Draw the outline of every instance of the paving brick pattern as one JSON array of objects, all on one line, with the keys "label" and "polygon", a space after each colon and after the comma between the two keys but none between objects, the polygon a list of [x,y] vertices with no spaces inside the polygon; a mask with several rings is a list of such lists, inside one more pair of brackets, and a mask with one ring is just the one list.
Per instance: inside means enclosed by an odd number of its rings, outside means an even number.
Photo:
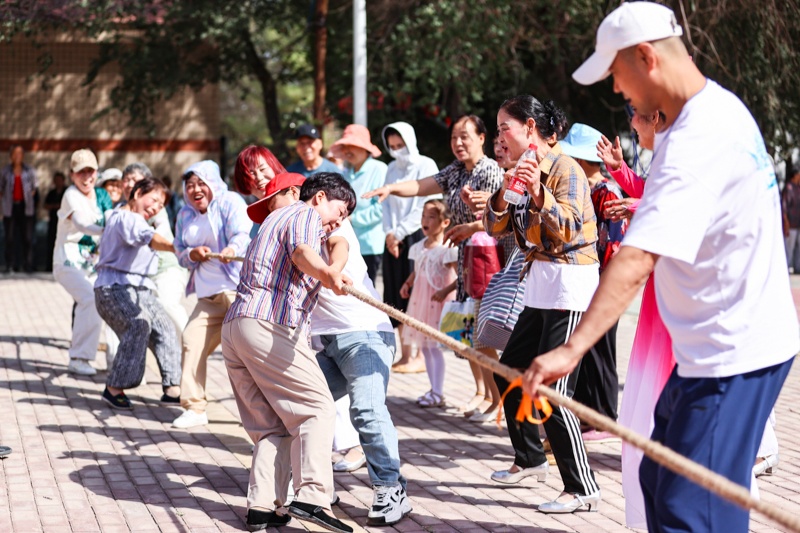
[{"label": "paving brick pattern", "polygon": [[[210,426],[178,431],[168,426],[180,411],[157,403],[161,393],[154,360],[149,362],[146,385],[129,392],[135,407],[131,412],[114,411],[101,401],[105,372],[88,379],[67,374],[71,299],[48,275],[0,276],[0,442],[15,449],[12,455],[0,462],[0,532],[195,532],[242,531],[251,444],[240,424],[221,354],[212,355],[209,368]],[[498,485],[488,479],[492,471],[510,466],[513,456],[505,431],[492,424],[474,425],[451,410],[417,408],[412,401],[429,388],[425,374],[392,375],[389,405],[399,433],[404,475],[408,478],[414,513],[390,530],[406,532],[596,532],[625,531],[619,443],[589,445],[589,456],[604,495],[599,512],[568,515],[545,515],[535,511],[535,505],[557,497],[562,483],[555,467],[544,484],[527,479],[519,486]],[[758,479],[762,499],[800,514],[800,447],[795,431],[800,425],[800,371],[796,367],[791,374],[777,405],[782,463],[774,476]],[[335,475],[341,502],[334,512],[362,532],[372,495],[366,468],[353,473]],[[449,357],[445,395],[453,406],[466,402],[474,391],[467,362]],[[623,382],[638,306],[635,302],[621,320],[619,332],[619,366]],[[780,531],[765,519],[754,514],[751,531]],[[311,529],[295,520],[281,532]],[[800,301],[800,277],[792,281],[796,301]],[[95,366],[106,366],[100,354]]]}]

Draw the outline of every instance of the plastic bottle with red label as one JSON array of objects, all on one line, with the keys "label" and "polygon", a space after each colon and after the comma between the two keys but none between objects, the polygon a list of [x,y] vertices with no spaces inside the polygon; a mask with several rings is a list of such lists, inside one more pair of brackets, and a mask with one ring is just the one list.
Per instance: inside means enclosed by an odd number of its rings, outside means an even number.
[{"label": "plastic bottle with red label", "polygon": [[505,201],[511,204],[518,205],[522,202],[526,192],[526,186],[523,180],[517,178],[516,173],[520,163],[527,160],[536,160],[536,144],[530,144],[527,150],[522,155],[518,161],[514,169],[514,175],[503,197]]}]

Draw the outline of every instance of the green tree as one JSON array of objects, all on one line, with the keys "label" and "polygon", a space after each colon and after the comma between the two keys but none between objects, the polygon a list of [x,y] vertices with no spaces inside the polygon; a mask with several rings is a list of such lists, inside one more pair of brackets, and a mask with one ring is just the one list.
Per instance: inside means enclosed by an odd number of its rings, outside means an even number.
[{"label": "green tree", "polygon": [[[492,129],[498,107],[505,98],[525,92],[543,100],[552,99],[565,109],[570,120],[588,123],[609,134],[629,131],[622,99],[613,93],[610,80],[586,88],[571,80],[571,73],[593,52],[596,29],[603,17],[620,4],[615,0],[577,0],[513,2],[509,0],[477,0],[467,3],[456,0],[374,0],[368,4],[369,85],[371,97],[370,123],[378,133],[381,125],[396,119],[408,120],[422,129],[423,148],[443,162],[451,158],[445,142],[444,124],[462,113],[478,113]],[[800,131],[800,8],[797,1],[747,0],[720,2],[713,0],[666,0],[685,29],[685,42],[702,71],[739,95],[752,111],[773,154],[784,155],[796,144]],[[350,121],[347,97],[351,94],[352,64],[349,0],[331,0],[329,60],[337,62],[329,79],[329,106],[340,121]],[[380,106],[377,95],[384,97]]]},{"label": "green tree", "polygon": [[668,4],[675,12],[685,31],[685,37],[690,53],[703,72],[740,96],[750,109],[757,121],[774,156],[785,157],[789,149],[797,146],[800,130],[800,6],[797,0],[778,1],[774,0],[726,2],[671,0]]},{"label": "green tree", "polygon": [[[106,44],[91,76],[114,63],[120,66],[121,79],[112,96],[112,108],[125,111],[135,125],[151,124],[153,105],[184,87],[197,88],[208,82],[220,82],[248,96],[245,118],[252,118],[254,106],[260,105],[270,136],[284,157],[287,126],[292,120],[311,119],[310,103],[314,58],[326,57],[327,76],[321,77],[315,92],[319,98],[327,85],[327,103],[334,119],[344,124],[352,119],[352,0],[330,0],[317,6],[313,0],[244,0],[240,2],[157,0],[42,0],[37,2],[10,0],[0,5],[1,38],[10,38],[19,33],[34,39],[44,31],[77,29],[101,40]],[[571,79],[571,74],[593,50],[596,28],[605,15],[620,4],[618,0],[575,0],[514,2],[507,0],[371,0],[368,4],[368,27],[370,122],[376,129],[393,120],[406,120],[417,126],[422,148],[442,162],[450,160],[446,131],[448,123],[462,113],[478,113],[492,130],[497,109],[506,97],[527,92],[541,99],[553,99],[566,110],[571,121],[586,122],[611,135],[628,129],[621,98],[613,93],[610,81],[583,88]],[[742,97],[760,124],[771,153],[783,158],[796,144],[800,129],[800,8],[797,0],[661,0],[674,10],[685,30],[688,48],[703,72]],[[312,48],[322,24],[327,30],[327,50]],[[258,137],[259,126],[245,119],[244,138]],[[325,114],[318,104],[313,115],[320,120]]]}]

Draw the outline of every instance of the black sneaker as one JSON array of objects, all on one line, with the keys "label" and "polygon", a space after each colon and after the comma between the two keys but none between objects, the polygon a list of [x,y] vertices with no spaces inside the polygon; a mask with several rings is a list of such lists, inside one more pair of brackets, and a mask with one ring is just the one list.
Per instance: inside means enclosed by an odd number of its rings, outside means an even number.
[{"label": "black sneaker", "polygon": [[180,396],[175,397],[167,395],[165,392],[160,399],[160,403],[162,404],[169,405],[180,405]]},{"label": "black sneaker", "polygon": [[257,531],[272,527],[279,527],[287,525],[291,521],[291,516],[287,515],[281,515],[273,511],[263,511],[252,509],[247,511],[247,516],[246,520],[248,531]]},{"label": "black sneaker", "polygon": [[290,515],[301,520],[312,522],[330,531],[341,533],[352,533],[353,529],[333,516],[328,514],[321,506],[295,501],[288,506],[288,511]]},{"label": "black sneaker", "polygon": [[132,407],[130,401],[124,393],[124,392],[117,395],[112,395],[106,387],[102,395],[102,399],[113,408],[130,410]]},{"label": "black sneaker", "polygon": [[9,447],[0,445],[0,458],[4,458],[8,456],[12,453],[12,449]]}]

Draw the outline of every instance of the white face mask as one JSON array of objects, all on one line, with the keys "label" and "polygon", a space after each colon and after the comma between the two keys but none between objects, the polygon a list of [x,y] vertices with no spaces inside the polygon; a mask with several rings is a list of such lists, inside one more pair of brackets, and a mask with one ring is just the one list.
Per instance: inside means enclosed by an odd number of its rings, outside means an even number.
[{"label": "white face mask", "polygon": [[389,150],[390,156],[400,163],[407,163],[410,159],[410,152],[407,146],[403,148],[398,150]]}]

